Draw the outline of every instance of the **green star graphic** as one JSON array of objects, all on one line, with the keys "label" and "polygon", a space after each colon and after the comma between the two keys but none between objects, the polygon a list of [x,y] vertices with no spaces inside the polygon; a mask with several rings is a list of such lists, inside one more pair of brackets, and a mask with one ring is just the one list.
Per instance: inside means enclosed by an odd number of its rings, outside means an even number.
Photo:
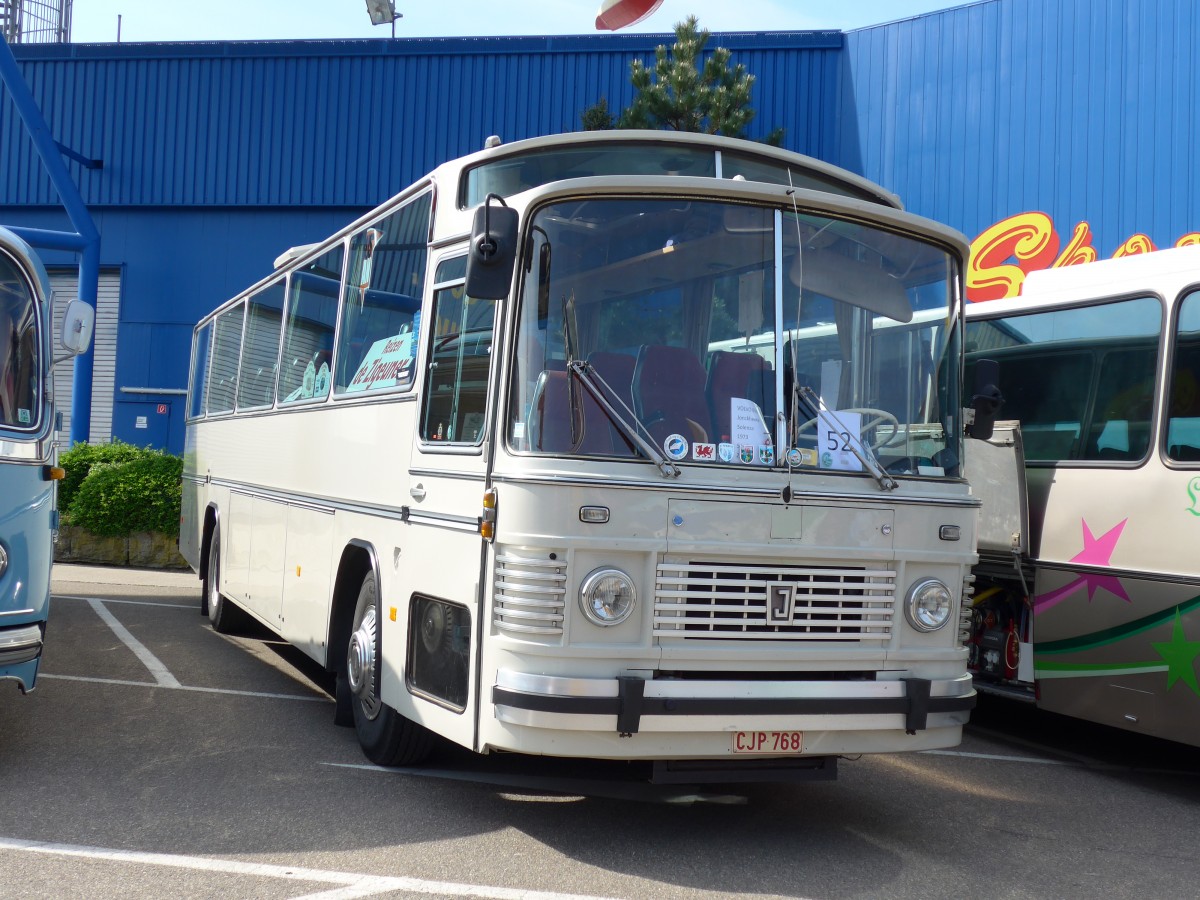
[{"label": "green star graphic", "polygon": [[1200,641],[1187,641],[1184,634],[1178,609],[1177,608],[1171,642],[1152,643],[1155,650],[1168,664],[1168,691],[1176,681],[1181,679],[1200,697],[1200,691],[1193,662],[1200,653]]}]

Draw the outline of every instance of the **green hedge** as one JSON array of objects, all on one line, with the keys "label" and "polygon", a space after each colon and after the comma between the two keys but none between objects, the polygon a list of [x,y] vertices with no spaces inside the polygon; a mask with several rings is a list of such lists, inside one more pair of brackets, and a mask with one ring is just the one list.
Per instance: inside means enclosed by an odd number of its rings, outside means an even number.
[{"label": "green hedge", "polygon": [[178,536],[181,501],[182,459],[161,451],[118,443],[107,445],[77,445],[61,456],[61,464],[67,471],[66,478],[60,484],[59,504],[70,523],[102,536],[124,536],[135,532],[154,531],[173,536]]}]

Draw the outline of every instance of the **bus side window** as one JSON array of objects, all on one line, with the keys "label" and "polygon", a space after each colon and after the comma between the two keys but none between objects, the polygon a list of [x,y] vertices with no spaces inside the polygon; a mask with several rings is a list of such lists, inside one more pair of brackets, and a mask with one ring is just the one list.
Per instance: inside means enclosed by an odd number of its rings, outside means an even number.
[{"label": "bus side window", "polygon": [[[432,314],[433,323],[423,400],[420,438],[425,442],[440,442],[478,445],[483,441],[495,308],[495,301],[467,297],[462,283],[438,289],[434,295]],[[443,280],[442,270],[451,265],[462,264],[460,258],[439,266],[439,281]]]},{"label": "bus side window", "polygon": [[237,391],[238,369],[245,309],[245,302],[240,302],[217,317],[211,367],[208,384],[207,410],[210,414],[233,411]]},{"label": "bus side window", "polygon": [[420,307],[426,264],[431,194],[426,192],[410,200],[405,206],[351,237],[348,270],[343,295],[334,392],[339,395],[364,393],[412,386],[420,333]]},{"label": "bus side window", "polygon": [[331,379],[332,349],[338,297],[341,281],[344,247],[337,245],[292,274],[290,280],[283,348],[280,365],[278,395],[280,404],[322,398],[328,396]]},{"label": "bus side window", "polygon": [[275,371],[278,359],[284,295],[283,282],[275,282],[249,298],[237,396],[237,405],[239,409],[271,405],[274,399]]}]

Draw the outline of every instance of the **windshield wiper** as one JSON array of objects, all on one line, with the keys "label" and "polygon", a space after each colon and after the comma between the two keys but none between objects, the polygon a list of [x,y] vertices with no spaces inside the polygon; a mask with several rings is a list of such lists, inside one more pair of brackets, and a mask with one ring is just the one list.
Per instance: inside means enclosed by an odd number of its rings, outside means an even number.
[{"label": "windshield wiper", "polygon": [[[567,364],[568,369],[590,393],[613,424],[627,440],[637,447],[647,458],[654,462],[664,477],[679,477],[680,469],[668,460],[651,441],[644,439],[637,430],[641,423],[616,392],[603,378],[595,368],[585,361],[571,359]],[[605,395],[605,391],[611,394],[624,409],[630,418],[625,417]]]},{"label": "windshield wiper", "polygon": [[[897,481],[881,467],[870,453],[861,452],[856,445],[861,438],[861,434],[858,440],[850,439],[845,445],[877,482],[880,488],[885,491],[893,491],[899,486]],[[835,418],[830,417],[819,395],[811,388],[806,385],[799,385],[795,388],[831,432],[840,433],[842,428]]]}]

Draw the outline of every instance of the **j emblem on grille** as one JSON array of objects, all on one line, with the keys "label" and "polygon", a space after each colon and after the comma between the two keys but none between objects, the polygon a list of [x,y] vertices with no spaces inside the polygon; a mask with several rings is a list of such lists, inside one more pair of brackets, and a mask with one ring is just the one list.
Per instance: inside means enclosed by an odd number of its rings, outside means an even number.
[{"label": "j emblem on grille", "polygon": [[793,613],[795,601],[795,585],[771,584],[768,590],[767,615],[766,619],[768,625],[791,625]]}]

